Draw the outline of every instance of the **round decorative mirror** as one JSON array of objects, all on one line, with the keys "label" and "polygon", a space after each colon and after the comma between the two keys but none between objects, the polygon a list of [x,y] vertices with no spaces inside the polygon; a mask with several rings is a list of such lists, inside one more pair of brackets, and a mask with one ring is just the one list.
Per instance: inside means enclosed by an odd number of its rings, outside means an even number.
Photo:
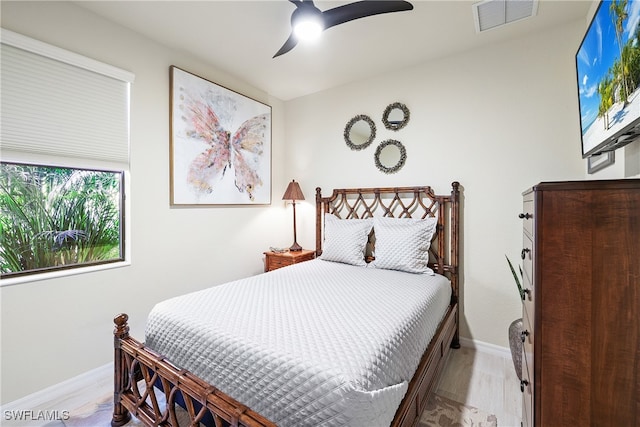
[{"label": "round decorative mirror", "polygon": [[396,131],[406,126],[408,122],[410,117],[410,113],[408,108],[404,104],[397,102],[391,104],[387,106],[383,114],[382,120],[384,124],[387,129]]},{"label": "round decorative mirror", "polygon": [[353,150],[361,150],[369,146],[376,136],[376,129],[375,124],[369,116],[363,115],[357,115],[350,120],[345,127],[344,136],[347,146]]},{"label": "round decorative mirror", "polygon": [[403,144],[396,140],[389,139],[382,142],[377,148],[374,156],[376,167],[383,172],[389,174],[398,172],[403,166],[406,160],[406,150]]}]

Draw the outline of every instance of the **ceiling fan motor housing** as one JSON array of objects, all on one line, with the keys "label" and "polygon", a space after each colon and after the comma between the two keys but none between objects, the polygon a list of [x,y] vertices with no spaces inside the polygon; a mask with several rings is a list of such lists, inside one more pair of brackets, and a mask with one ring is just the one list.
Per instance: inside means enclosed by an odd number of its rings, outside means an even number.
[{"label": "ceiling fan motor housing", "polygon": [[303,2],[293,11],[291,19],[291,25],[293,32],[298,39],[299,40],[307,40],[317,38],[324,29],[324,22],[322,13],[312,2]]}]

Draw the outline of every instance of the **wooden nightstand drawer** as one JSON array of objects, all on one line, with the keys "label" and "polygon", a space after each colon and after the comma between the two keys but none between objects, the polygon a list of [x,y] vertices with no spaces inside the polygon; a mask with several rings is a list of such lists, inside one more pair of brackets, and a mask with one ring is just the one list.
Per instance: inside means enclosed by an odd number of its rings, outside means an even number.
[{"label": "wooden nightstand drawer", "polygon": [[269,251],[264,253],[265,255],[265,272],[267,272],[279,268],[310,260],[315,259],[315,251],[302,249],[304,250],[293,252],[278,253]]}]

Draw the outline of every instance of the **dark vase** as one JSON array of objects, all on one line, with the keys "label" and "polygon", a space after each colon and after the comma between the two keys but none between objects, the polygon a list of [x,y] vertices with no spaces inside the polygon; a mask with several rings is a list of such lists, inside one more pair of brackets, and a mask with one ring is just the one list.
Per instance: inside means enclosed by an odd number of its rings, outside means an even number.
[{"label": "dark vase", "polygon": [[523,378],[521,376],[522,372],[522,349],[523,345],[522,338],[523,324],[522,317],[512,322],[509,327],[509,342],[512,358],[517,375],[520,380]]}]

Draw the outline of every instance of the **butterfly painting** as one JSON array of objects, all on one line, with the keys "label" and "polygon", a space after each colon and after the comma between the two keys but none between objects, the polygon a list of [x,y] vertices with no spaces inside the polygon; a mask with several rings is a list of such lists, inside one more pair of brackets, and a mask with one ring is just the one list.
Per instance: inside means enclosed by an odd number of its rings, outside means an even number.
[{"label": "butterfly painting", "polygon": [[271,107],[237,93],[175,67],[171,67],[171,91],[172,179],[171,204],[270,204],[270,185]]}]

